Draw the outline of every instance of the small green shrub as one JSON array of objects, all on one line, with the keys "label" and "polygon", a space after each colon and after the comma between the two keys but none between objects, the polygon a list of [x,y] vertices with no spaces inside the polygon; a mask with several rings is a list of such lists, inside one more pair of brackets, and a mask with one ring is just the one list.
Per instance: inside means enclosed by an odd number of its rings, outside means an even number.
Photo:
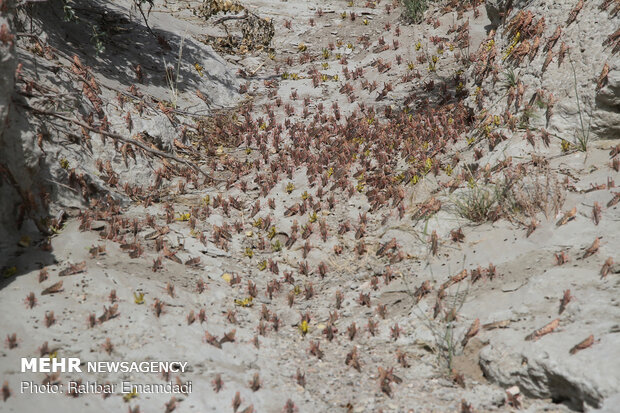
[{"label": "small green shrub", "polygon": [[412,23],[419,23],[422,21],[424,13],[427,10],[430,0],[402,0],[403,8],[404,6],[403,16],[406,20]]},{"label": "small green shrub", "polygon": [[481,223],[487,221],[489,214],[497,200],[496,193],[486,188],[480,187],[476,185],[468,190],[456,199],[455,204],[457,212],[461,217],[468,219],[476,223]]}]

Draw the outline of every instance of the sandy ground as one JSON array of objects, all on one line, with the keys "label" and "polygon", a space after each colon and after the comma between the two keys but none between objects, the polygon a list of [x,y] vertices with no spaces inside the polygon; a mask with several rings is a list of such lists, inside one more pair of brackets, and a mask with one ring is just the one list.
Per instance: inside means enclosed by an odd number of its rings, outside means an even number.
[{"label": "sandy ground", "polygon": [[[404,186],[403,216],[391,205],[372,211],[364,191],[327,190],[319,210],[288,216],[287,209],[312,194],[318,200],[317,185],[309,182],[306,164],[280,175],[280,179],[265,197],[255,179],[258,170],[245,177],[247,190],[222,183],[205,188],[172,189],[166,198],[147,207],[130,201],[114,219],[96,220],[84,231],[75,212],[51,242],[51,256],[33,245],[7,249],[6,263],[21,269],[19,276],[3,280],[0,304],[3,334],[16,334],[16,347],[7,344],[0,353],[0,379],[11,391],[0,410],[9,412],[66,411],[133,411],[233,411],[235,394],[241,399],[238,411],[279,412],[289,403],[290,411],[405,412],[462,411],[467,403],[476,411],[513,411],[504,389],[519,385],[524,411],[564,411],[597,408],[620,389],[620,323],[618,267],[612,265],[604,278],[600,272],[608,257],[617,262],[620,230],[618,205],[607,206],[617,192],[609,182],[620,177],[609,165],[613,141],[596,140],[585,152],[560,150],[560,142],[530,144],[516,133],[477,159],[474,150],[482,147],[459,141],[440,157],[447,159],[459,152],[462,163],[478,161],[481,171],[511,156],[514,162],[531,165],[534,154],[545,157],[543,170],[562,186],[563,203],[549,195],[547,217],[539,210],[536,229],[528,236],[525,221],[503,219],[476,224],[458,214],[458,204],[468,189],[467,182],[453,193],[445,186],[453,179],[445,172],[426,175],[416,186]],[[412,93],[415,101],[434,94],[425,84],[447,78],[459,68],[460,48],[445,48],[433,73],[415,59],[424,52],[436,55],[432,35],[452,39],[449,28],[469,20],[472,52],[485,40],[489,23],[482,5],[478,18],[470,8],[459,18],[456,12],[430,12],[441,24],[414,26],[399,22],[400,8],[386,14],[384,0],[375,8],[339,1],[312,3],[297,1],[276,2],[244,1],[245,7],[273,20],[276,28],[272,51],[219,56],[195,39],[220,31],[189,11],[196,2],[158,3],[149,20],[154,30],[166,30],[188,40],[185,68],[189,74],[206,49],[215,55],[203,65],[205,72],[216,66],[233,87],[227,97],[205,83],[203,89],[218,106],[231,106],[243,99],[253,100],[252,118],[265,120],[273,109],[275,122],[284,126],[285,119],[309,123],[322,104],[326,114],[337,101],[343,120],[365,105],[381,120],[386,107],[399,108]],[[20,371],[19,359],[54,353],[57,357],[78,357],[83,361],[128,360],[187,361],[189,371],[167,377],[154,373],[68,373],[53,377]],[[71,380],[138,383],[193,382],[191,394],[138,394],[130,399],[117,390],[108,398],[98,394],[29,394],[20,391],[22,381],[67,383]],[[208,81],[194,75],[182,79],[178,106],[194,111],[199,103],[192,87]],[[223,147],[217,158],[251,162],[260,157],[258,149]],[[102,234],[115,218],[137,221],[140,228],[119,224],[123,242],[105,239]],[[243,206],[226,211],[212,204],[219,195],[238,199]],[[419,208],[432,197],[442,202],[439,211],[419,218]],[[530,341],[524,338],[558,318],[560,323],[553,332]],[[215,240],[215,232],[226,223],[231,226],[227,249]],[[146,94],[166,96],[166,84],[141,85]],[[378,254],[380,247],[394,238],[398,246],[392,257]],[[300,227],[299,239],[291,248],[284,247],[296,220]],[[102,317],[114,305],[119,315],[89,325],[89,316]],[[571,355],[568,351],[592,334],[592,346]],[[364,71],[360,79],[345,81],[342,68]],[[381,389],[381,371],[393,368],[393,382]],[[100,70],[98,79],[126,87],[122,80]],[[194,229],[189,216],[204,208],[209,195],[210,214],[201,213]],[[308,72],[315,66],[325,77],[316,88]],[[63,275],[62,271],[84,261],[85,267],[77,274]],[[443,312],[433,318],[437,296],[443,291]],[[305,252],[302,226],[314,224]],[[43,290],[62,280],[62,290],[42,296]],[[134,241],[145,250],[136,259],[129,256]],[[339,91],[346,82],[354,86],[353,99]],[[603,206],[598,224],[592,218],[594,203]],[[469,341],[463,339],[477,321],[481,327]],[[329,229],[325,241],[317,228],[323,219]],[[280,149],[271,151],[295,151],[288,136]],[[567,290],[572,298],[559,315],[561,300]],[[304,49],[318,59],[299,63]],[[556,225],[574,207],[577,213],[563,225]],[[269,217],[274,227],[261,228],[257,220]],[[384,99],[376,99],[389,82],[394,86]],[[450,232],[461,229],[464,239],[453,242]],[[388,70],[378,70],[377,58],[392,65]],[[249,94],[236,95],[236,88],[247,83]],[[238,68],[255,74],[245,80],[236,73]],[[33,291],[36,304],[28,309],[26,296]],[[585,252],[597,238],[600,244],[592,255]],[[300,261],[308,264],[310,275],[300,274]],[[283,79],[282,72],[299,74],[301,79]],[[460,282],[451,279],[465,269],[468,276]],[[569,261],[559,266],[556,255],[565,253]],[[347,220],[352,229],[340,235],[339,228]],[[348,360],[355,349],[360,369]],[[402,79],[413,70],[421,73],[420,78]],[[285,105],[290,103],[296,114],[287,116]],[[224,385],[219,390],[213,383],[219,375]],[[331,193],[335,199],[334,208],[326,208]],[[255,201],[260,200],[260,211],[252,216]],[[483,269],[480,280],[473,279],[476,269]],[[160,269],[153,271],[156,260],[163,257]],[[326,276],[320,276],[319,265],[326,265]],[[357,253],[361,238],[367,251]],[[430,293],[416,297],[426,284]],[[353,324],[358,330],[351,340],[349,332]],[[433,232],[437,235],[437,250],[432,246]],[[377,82],[373,92],[363,84]],[[175,216],[167,223],[166,208]],[[43,267],[49,276],[40,282]],[[366,231],[356,238],[362,223]],[[55,323],[45,325],[51,313]]]}]

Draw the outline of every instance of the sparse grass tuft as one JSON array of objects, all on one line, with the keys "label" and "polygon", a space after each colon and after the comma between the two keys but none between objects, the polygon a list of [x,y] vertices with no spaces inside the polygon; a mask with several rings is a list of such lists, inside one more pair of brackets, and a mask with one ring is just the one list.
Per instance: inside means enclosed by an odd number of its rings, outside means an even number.
[{"label": "sparse grass tuft", "polygon": [[541,212],[548,218],[555,215],[561,208],[564,201],[564,191],[556,178],[552,176],[549,170],[541,167],[526,174],[507,173],[504,177],[486,186],[482,186],[473,183],[453,201],[458,215],[475,223],[482,223],[490,220],[494,221],[502,217],[519,222],[524,223],[527,218],[534,218],[536,214]]},{"label": "sparse grass tuft", "polygon": [[406,20],[412,23],[419,23],[422,21],[424,13],[427,10],[430,0],[402,0],[403,8],[404,6],[403,16]]},{"label": "sparse grass tuft", "polygon": [[505,80],[502,85],[503,88],[507,90],[513,87],[517,87],[518,77],[515,73],[514,69],[511,67],[508,69],[505,74]]},{"label": "sparse grass tuft", "polygon": [[454,358],[457,354],[459,343],[455,335],[455,329],[457,325],[457,317],[468,296],[470,284],[469,283],[464,291],[457,290],[450,301],[448,307],[444,308],[442,313],[440,312],[439,317],[431,318],[420,308],[419,304],[414,304],[417,310],[420,318],[431,332],[434,338],[434,349],[432,349],[437,355],[439,364],[444,366],[448,374],[452,371]]},{"label": "sparse grass tuft", "polygon": [[487,221],[489,215],[496,200],[495,193],[489,189],[475,185],[467,190],[466,192],[456,199],[455,204],[458,214],[462,217],[470,220],[476,223],[481,223]]},{"label": "sparse grass tuft", "polygon": [[458,341],[455,337],[455,329],[457,321],[456,317],[464,304],[469,291],[469,284],[466,290],[460,293],[457,291],[449,308],[446,309],[446,314],[443,320],[443,324],[435,322],[435,327],[431,322],[429,327],[435,337],[438,348],[438,356],[440,360],[444,362],[448,372],[452,372],[454,358],[457,352]]},{"label": "sparse grass tuft", "polygon": [[524,216],[533,218],[538,212],[542,212],[547,219],[554,217],[562,208],[565,198],[565,192],[559,182],[548,169],[542,173],[537,173],[531,174],[532,178],[521,182],[518,187],[513,190],[516,209]]},{"label": "sparse grass tuft", "polygon": [[183,49],[184,43],[186,36],[184,35],[181,42],[177,61],[176,70],[172,67],[167,64],[165,57],[164,56],[164,60],[166,75],[166,80],[171,93],[171,98],[170,100],[173,108],[176,109],[177,108],[179,93],[178,84],[180,75],[182,58]]},{"label": "sparse grass tuft", "polygon": [[584,122],[583,113],[580,102],[579,95],[577,88],[577,81],[575,68],[571,58],[570,61],[573,74],[574,82],[574,87],[577,106],[579,117],[580,125],[580,129],[575,134],[575,146],[579,151],[586,152],[590,138],[590,131],[592,117],[590,113],[587,129]]}]

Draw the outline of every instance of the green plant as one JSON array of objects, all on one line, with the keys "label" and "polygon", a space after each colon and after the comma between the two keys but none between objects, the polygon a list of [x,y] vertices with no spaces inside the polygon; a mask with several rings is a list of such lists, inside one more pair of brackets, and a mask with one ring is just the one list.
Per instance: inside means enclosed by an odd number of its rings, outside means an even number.
[{"label": "green plant", "polygon": [[98,56],[105,50],[105,46],[104,45],[103,40],[105,37],[105,33],[99,31],[98,27],[95,25],[91,25],[92,32],[91,37],[91,42],[93,43],[95,50],[97,56]]},{"label": "green plant", "polygon": [[516,196],[519,189],[517,183],[518,179],[518,175],[507,175],[486,186],[481,186],[471,178],[466,189],[454,200],[457,214],[476,223],[482,223],[488,220],[495,220],[503,216],[511,218],[523,212],[520,204]]},{"label": "green plant", "polygon": [[[90,40],[94,47],[96,55],[99,56],[105,49],[103,40],[105,37],[105,33],[100,31],[97,25],[90,24],[91,32]],[[78,22],[80,19],[76,14],[75,10],[69,0],[62,0],[63,8],[63,14],[64,12],[63,20],[66,22]]]},{"label": "green plant", "polygon": [[415,23],[419,23],[422,21],[424,13],[427,9],[430,0],[402,0],[404,8],[404,18],[410,22]]},{"label": "green plant", "polygon": [[481,223],[486,221],[493,206],[496,202],[496,191],[493,191],[487,188],[481,187],[476,184],[469,188],[455,200],[455,204],[457,212],[461,217],[468,219],[476,223]]},{"label": "green plant", "polygon": [[66,22],[73,21],[77,21],[77,17],[73,8],[68,2],[67,0],[63,0],[63,9],[64,15],[63,20]]},{"label": "green plant", "polygon": [[527,171],[507,170],[501,178],[482,187],[471,178],[467,189],[465,189],[452,200],[457,214],[476,223],[482,223],[490,220],[494,221],[503,217],[513,222],[525,223],[527,218],[535,218],[538,213],[542,212],[546,217],[553,216],[560,210],[565,198],[564,191],[558,179],[552,174],[547,165],[543,164]]},{"label": "green plant", "polygon": [[517,86],[518,78],[518,77],[515,73],[513,68],[512,67],[508,69],[504,75],[505,79],[503,84],[501,86],[505,89],[509,89]]},{"label": "green plant", "polygon": [[[455,330],[457,322],[457,316],[465,302],[468,295],[470,285],[468,284],[465,291],[461,292],[459,287],[453,296],[451,302],[447,307],[443,308],[443,315],[440,310],[434,318],[430,318],[420,307],[418,303],[414,304],[417,311],[418,318],[422,320],[431,333],[434,339],[434,349],[430,345],[432,351],[436,353],[438,358],[438,362],[443,365],[448,373],[452,371],[454,358],[457,354],[458,346],[458,342],[455,337]],[[415,294],[409,290],[407,282],[405,285],[407,290],[415,303]]]}]

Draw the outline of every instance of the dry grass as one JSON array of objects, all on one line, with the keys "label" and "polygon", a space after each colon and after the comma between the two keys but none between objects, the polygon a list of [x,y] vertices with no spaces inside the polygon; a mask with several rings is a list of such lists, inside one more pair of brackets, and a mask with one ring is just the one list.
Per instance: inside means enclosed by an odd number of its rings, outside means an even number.
[{"label": "dry grass", "polygon": [[540,212],[548,219],[556,214],[561,208],[565,199],[564,190],[559,182],[549,169],[545,169],[537,167],[525,175],[525,171],[507,172],[495,182],[485,186],[473,184],[453,201],[458,215],[476,223],[481,223],[504,218],[524,224],[526,218],[533,218]]},{"label": "dry grass", "polygon": [[556,215],[561,208],[565,200],[565,192],[562,186],[555,176],[548,169],[541,174],[532,174],[532,178],[521,183],[514,192],[514,198],[516,205],[523,215],[527,217],[533,217],[540,212],[544,214],[547,219]]}]

